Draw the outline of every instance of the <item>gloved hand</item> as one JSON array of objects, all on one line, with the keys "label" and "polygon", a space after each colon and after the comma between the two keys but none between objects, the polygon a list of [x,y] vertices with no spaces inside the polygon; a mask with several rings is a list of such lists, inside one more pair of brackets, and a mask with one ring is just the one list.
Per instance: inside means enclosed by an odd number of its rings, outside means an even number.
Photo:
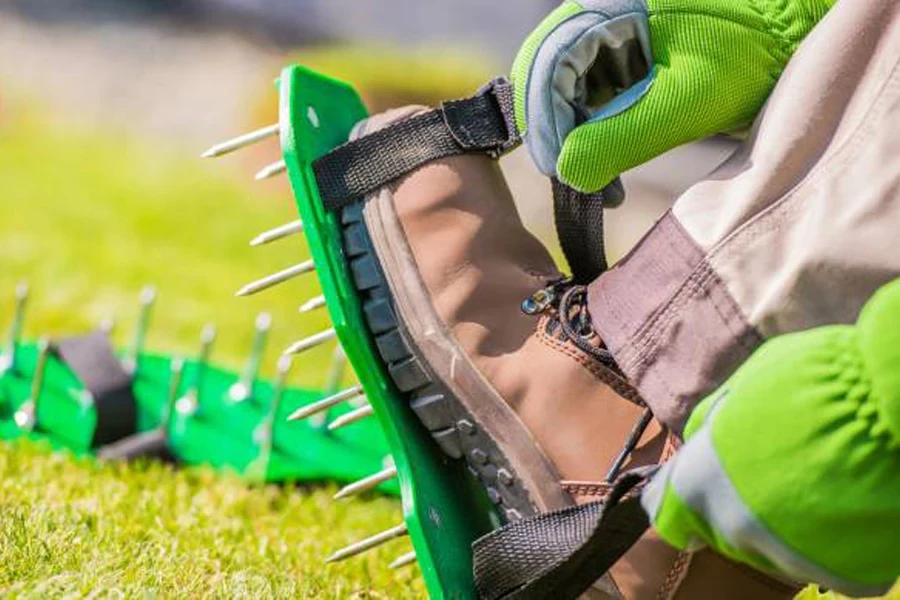
[{"label": "gloved hand", "polygon": [[515,88],[516,123],[540,171],[580,191],[598,192],[622,173],[677,146],[721,132],[739,131],[750,125],[767,98],[796,47],[837,0],[568,0],[550,14],[525,42],[515,62],[511,78]]},{"label": "gloved hand", "polygon": [[646,486],[641,500],[661,538],[681,550],[708,546],[725,555],[767,571],[780,571],[800,581],[819,583],[846,594],[869,597],[885,593],[900,575],[900,283],[899,279],[885,287],[868,302],[856,326],[832,326],[784,336],[766,343],[722,388],[697,406],[685,429],[686,443]]}]

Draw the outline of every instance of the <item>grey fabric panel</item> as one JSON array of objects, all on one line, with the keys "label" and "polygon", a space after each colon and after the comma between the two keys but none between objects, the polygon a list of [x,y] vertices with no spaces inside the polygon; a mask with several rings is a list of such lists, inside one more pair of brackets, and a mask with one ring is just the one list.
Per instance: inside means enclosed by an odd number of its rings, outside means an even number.
[{"label": "grey fabric panel", "polygon": [[[671,475],[673,461],[669,460],[661,466],[656,475],[645,486],[641,494],[641,502],[642,506],[647,513],[652,523],[656,523],[664,499],[666,487]],[[702,548],[702,544],[698,544],[694,547],[689,549],[693,551],[698,550]]]},{"label": "grey fabric panel", "polygon": [[[712,438],[714,411],[707,422],[645,488],[642,505],[653,518],[657,515],[665,487],[668,483],[683,502],[701,516],[735,548],[763,556],[777,566],[780,571],[800,581],[811,581],[856,597],[878,596],[890,590],[893,582],[882,586],[867,586],[845,580],[809,561],[786,545],[760,522],[745,504],[719,461]],[[696,548],[702,547],[703,543],[698,538]]]},{"label": "grey fabric panel", "polygon": [[[641,503],[653,523],[656,521],[664,499],[666,487],[672,476],[673,466],[675,459],[668,461],[661,466],[656,476],[647,483],[642,493]],[[721,393],[707,413],[703,426],[708,426],[712,416],[717,410],[723,401],[728,395],[730,391],[726,390]],[[696,540],[690,550],[694,551],[702,549],[703,543]]]},{"label": "grey fabric panel", "polygon": [[621,2],[615,3],[597,2],[608,8],[609,12],[591,11],[579,14],[561,23],[544,41],[536,55],[527,82],[527,98],[525,108],[526,140],[533,159],[541,172],[549,176],[555,176],[557,159],[566,137],[576,125],[579,118],[573,103],[577,103],[579,80],[593,63],[601,44],[618,45],[624,40],[638,36],[646,49],[648,62],[652,65],[652,56],[649,51],[649,27],[645,8],[641,2]]},{"label": "grey fabric panel", "polygon": [[[566,109],[573,117],[577,117],[576,112],[571,106],[583,106],[586,90],[582,77],[591,68],[602,48],[613,49],[624,47],[627,42],[637,39],[641,42],[648,65],[653,63],[649,40],[649,26],[646,14],[633,12],[599,22],[583,32],[567,44],[564,50],[557,53],[551,70],[552,78],[552,85],[549,91],[553,96],[553,104],[554,110]],[[619,108],[615,111],[610,111],[609,116],[625,110],[623,102],[635,103],[647,90],[650,83],[631,87],[632,93],[624,93],[617,98]],[[569,124],[568,118],[560,121],[560,113],[555,113],[557,124],[557,133],[562,144],[568,132],[577,123],[572,123],[568,129],[562,129],[562,125]],[[543,115],[537,114],[538,119]]]},{"label": "grey fabric panel", "polygon": [[610,350],[620,367],[639,390],[658,419],[676,432],[680,432],[692,410],[701,399],[713,391],[762,343],[762,339],[749,324],[720,279],[705,260],[702,252],[682,228],[672,214],[667,213],[632,252],[589,287],[589,307],[595,328]]}]

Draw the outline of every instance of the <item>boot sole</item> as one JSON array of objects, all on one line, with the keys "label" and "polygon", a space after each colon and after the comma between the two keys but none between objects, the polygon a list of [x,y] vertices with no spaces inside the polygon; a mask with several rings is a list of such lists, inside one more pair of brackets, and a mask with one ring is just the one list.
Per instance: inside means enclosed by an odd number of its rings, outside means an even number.
[{"label": "boot sole", "polygon": [[383,192],[367,202],[350,205],[342,211],[343,244],[355,285],[362,301],[366,322],[395,385],[405,395],[418,418],[447,457],[465,462],[505,521],[513,521],[541,512],[560,509],[572,503],[561,487],[559,474],[515,413],[476,369],[435,312],[396,213],[389,193]]}]

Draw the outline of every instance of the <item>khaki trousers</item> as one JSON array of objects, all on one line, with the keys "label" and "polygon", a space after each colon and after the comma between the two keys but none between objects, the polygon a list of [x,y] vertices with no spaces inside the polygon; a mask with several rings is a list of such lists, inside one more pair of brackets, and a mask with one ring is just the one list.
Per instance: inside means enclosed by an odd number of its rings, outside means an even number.
[{"label": "khaki trousers", "polygon": [[799,48],[743,147],[707,179],[690,188],[629,255],[590,286],[589,303],[595,326],[621,367],[642,392],[658,418],[679,432],[696,403],[723,383],[762,342],[775,335],[830,324],[853,322],[867,299],[883,284],[900,276],[900,3],[896,0],[841,0]]}]

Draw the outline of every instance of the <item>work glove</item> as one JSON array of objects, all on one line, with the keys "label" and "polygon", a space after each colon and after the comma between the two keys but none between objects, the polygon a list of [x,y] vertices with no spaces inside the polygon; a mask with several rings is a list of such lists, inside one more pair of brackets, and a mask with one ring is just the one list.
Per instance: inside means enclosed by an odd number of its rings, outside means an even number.
[{"label": "work glove", "polygon": [[801,582],[815,582],[851,596],[874,596],[886,593],[900,574],[900,283],[899,279],[876,294],[863,311],[856,326],[830,326],[772,339],[750,358],[721,389],[703,401],[692,413],[685,430],[686,443],[646,486],[641,500],[660,536],[678,549],[690,550],[708,546],[722,554],[768,572],[781,572]]},{"label": "work glove", "polygon": [[597,193],[624,172],[680,145],[715,134],[746,130],[760,110],[796,48],[836,0],[568,0],[546,18],[524,43],[514,64],[511,76],[515,91],[515,121],[540,171],[582,192]]}]

